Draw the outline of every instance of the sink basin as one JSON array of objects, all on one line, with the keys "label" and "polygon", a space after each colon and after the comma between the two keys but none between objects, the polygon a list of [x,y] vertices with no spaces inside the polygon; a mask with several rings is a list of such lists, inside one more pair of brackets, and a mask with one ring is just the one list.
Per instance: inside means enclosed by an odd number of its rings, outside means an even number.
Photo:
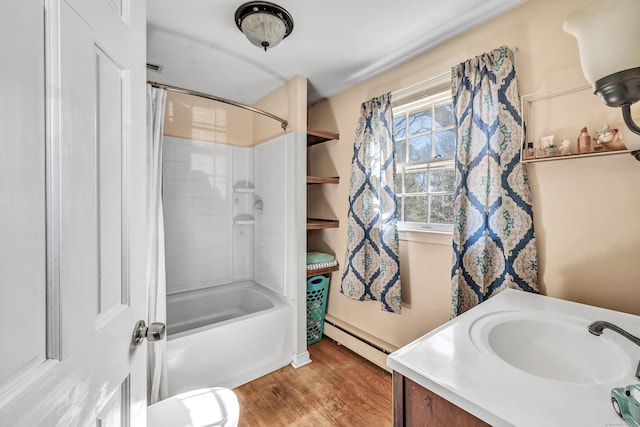
[{"label": "sink basin", "polygon": [[633,369],[631,357],[615,342],[605,335],[597,337],[590,334],[587,329],[588,322],[583,319],[546,313],[503,311],[489,314],[477,319],[470,329],[471,339],[479,349],[522,371],[535,376],[561,382],[581,384],[597,384],[614,382],[626,375]]},{"label": "sink basin", "polygon": [[622,421],[611,408],[611,389],[638,383],[634,376],[640,355],[640,348],[619,334],[607,329],[600,337],[589,334],[587,327],[594,320],[605,320],[637,334],[640,316],[623,313],[536,294],[507,289],[435,330],[394,352],[387,359],[388,366],[401,375],[432,391],[492,426],[544,427],[619,425]]}]

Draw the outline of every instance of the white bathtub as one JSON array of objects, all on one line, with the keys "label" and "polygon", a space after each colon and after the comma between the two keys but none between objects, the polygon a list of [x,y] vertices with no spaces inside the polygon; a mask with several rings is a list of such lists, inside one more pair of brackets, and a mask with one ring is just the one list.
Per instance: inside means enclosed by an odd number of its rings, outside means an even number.
[{"label": "white bathtub", "polygon": [[253,282],[241,282],[167,296],[167,328],[168,332],[167,357],[169,376],[169,396],[193,389],[216,386],[234,388],[280,368],[290,363],[293,351],[292,307],[286,300],[272,291]]}]

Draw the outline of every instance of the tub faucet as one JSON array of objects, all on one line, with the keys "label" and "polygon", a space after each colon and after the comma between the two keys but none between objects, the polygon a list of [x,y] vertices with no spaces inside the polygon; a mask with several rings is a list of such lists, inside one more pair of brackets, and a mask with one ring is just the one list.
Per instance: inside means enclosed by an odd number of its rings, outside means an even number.
[{"label": "tub faucet", "polygon": [[258,213],[262,213],[264,207],[263,202],[261,198],[257,197],[254,203],[254,206],[258,212]]},{"label": "tub faucet", "polygon": [[633,335],[627,332],[621,328],[609,322],[603,321],[595,321],[588,326],[589,332],[594,335],[599,336],[601,335],[604,329],[610,329],[613,331],[618,333],[631,341],[640,347],[640,338]]}]

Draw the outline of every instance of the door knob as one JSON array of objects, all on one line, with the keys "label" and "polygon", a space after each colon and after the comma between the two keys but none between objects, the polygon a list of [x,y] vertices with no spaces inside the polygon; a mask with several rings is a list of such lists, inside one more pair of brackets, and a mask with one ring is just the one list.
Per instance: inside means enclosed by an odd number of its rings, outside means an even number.
[{"label": "door knob", "polygon": [[166,324],[159,322],[153,322],[147,327],[144,320],[139,320],[136,324],[134,328],[132,339],[132,346],[140,346],[145,337],[150,342],[158,341],[164,338],[166,329]]}]

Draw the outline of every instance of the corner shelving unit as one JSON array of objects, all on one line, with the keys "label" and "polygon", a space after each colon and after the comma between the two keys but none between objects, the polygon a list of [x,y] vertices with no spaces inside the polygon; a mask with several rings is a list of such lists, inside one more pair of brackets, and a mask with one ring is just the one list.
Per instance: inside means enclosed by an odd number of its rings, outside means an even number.
[{"label": "corner shelving unit", "polygon": [[[307,148],[311,147],[317,144],[339,139],[339,133],[309,128],[307,130]],[[327,219],[307,218],[307,231],[331,228],[339,228],[339,220]],[[307,184],[311,185],[316,184],[339,184],[339,177],[329,177],[307,176]],[[307,277],[309,277],[326,274],[339,270],[339,265],[313,270],[307,270]]]}]

